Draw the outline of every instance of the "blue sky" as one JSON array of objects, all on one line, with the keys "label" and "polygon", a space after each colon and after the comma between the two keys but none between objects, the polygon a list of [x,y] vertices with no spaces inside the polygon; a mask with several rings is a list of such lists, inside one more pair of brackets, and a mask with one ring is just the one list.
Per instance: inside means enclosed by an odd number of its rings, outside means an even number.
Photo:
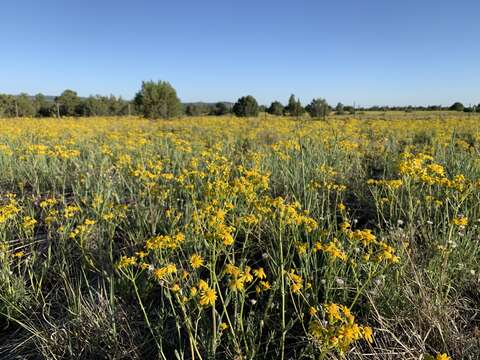
[{"label": "blue sky", "polygon": [[105,0],[52,0],[32,1],[16,0],[2,2],[0,12],[0,92],[16,94],[22,92],[55,95],[67,88],[75,89],[82,96],[93,94],[116,94],[131,99],[143,80],[167,80],[174,86],[183,101],[233,101],[245,94],[252,94],[262,103],[267,104],[274,100],[285,102],[293,92],[306,104],[314,97],[324,97],[331,103],[370,105],[381,104],[449,104],[457,100],[467,103],[480,103],[480,1],[452,0],[341,0],[333,1],[311,0],[298,1],[268,0],[219,1]]}]

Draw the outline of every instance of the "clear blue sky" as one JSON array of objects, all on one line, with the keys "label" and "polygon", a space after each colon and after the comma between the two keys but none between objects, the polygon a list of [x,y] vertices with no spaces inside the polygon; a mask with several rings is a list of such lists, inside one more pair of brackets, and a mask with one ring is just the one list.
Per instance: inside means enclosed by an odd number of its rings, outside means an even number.
[{"label": "clear blue sky", "polygon": [[270,0],[243,1],[219,0],[164,1],[160,0],[58,0],[2,1],[0,12],[0,92],[16,94],[22,92],[55,95],[67,88],[75,89],[82,96],[93,94],[114,94],[131,99],[143,80],[169,80],[183,101],[232,101],[243,95],[252,94],[264,105],[276,99],[285,102],[293,92],[305,103],[316,97],[324,97],[331,103],[372,105],[379,104],[449,104],[457,100],[467,103],[480,103],[480,2],[476,0],[339,0],[335,1],[313,0],[296,1]]}]

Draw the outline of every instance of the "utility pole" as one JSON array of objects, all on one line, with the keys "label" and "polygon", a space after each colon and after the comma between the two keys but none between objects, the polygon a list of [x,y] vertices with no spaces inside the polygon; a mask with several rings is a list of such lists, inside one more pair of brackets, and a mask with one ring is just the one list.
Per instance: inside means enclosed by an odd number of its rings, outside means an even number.
[{"label": "utility pole", "polygon": [[20,117],[18,115],[18,106],[17,99],[15,99],[15,110],[16,118]]},{"label": "utility pole", "polygon": [[54,103],[56,104],[57,116],[57,118],[60,118],[59,109],[59,103],[58,102]]}]

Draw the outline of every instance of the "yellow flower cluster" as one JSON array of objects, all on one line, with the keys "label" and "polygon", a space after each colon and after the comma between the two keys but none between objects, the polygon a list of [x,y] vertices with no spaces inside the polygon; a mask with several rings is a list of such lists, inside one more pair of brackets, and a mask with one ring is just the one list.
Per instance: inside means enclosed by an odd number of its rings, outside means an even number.
[{"label": "yellow flower cluster", "polygon": [[354,244],[362,244],[361,248],[363,252],[363,258],[366,262],[372,259],[372,258],[378,261],[384,261],[394,264],[400,262],[400,257],[395,254],[395,249],[384,241],[377,239],[370,229],[359,230],[351,231],[349,223],[343,223],[343,230],[350,241]]},{"label": "yellow flower cluster", "polygon": [[40,156],[44,156],[52,158],[59,158],[63,160],[72,158],[76,158],[80,156],[80,151],[77,149],[69,148],[63,144],[59,145],[51,145],[53,146],[42,144],[29,144],[24,150],[25,154],[22,159],[27,159],[27,155]]},{"label": "yellow flower cluster", "polygon": [[312,319],[309,325],[309,334],[311,335],[313,342],[320,351],[330,351],[334,350],[342,354],[348,350],[353,343],[361,339],[365,339],[369,343],[373,343],[373,330],[368,326],[362,326],[356,323],[354,316],[346,306],[333,303],[329,303],[322,306],[327,319],[325,323],[318,319],[316,309],[310,312]]},{"label": "yellow flower cluster", "polygon": [[402,160],[399,166],[399,173],[404,176],[413,180],[419,182],[429,185],[438,185],[445,188],[463,192],[470,186],[475,186],[471,183],[468,183],[463,174],[455,175],[451,180],[446,175],[445,169],[442,165],[433,162],[434,158],[430,155],[420,153],[416,155],[407,152],[402,154]]},{"label": "yellow flower cluster", "polygon": [[308,216],[308,212],[300,212],[301,205],[297,202],[288,204],[283,197],[278,197],[271,200],[270,204],[276,211],[273,216],[277,217],[284,225],[297,226],[304,226],[305,230],[310,233],[317,229],[318,225],[316,221],[312,218]]},{"label": "yellow flower cluster", "polygon": [[395,190],[401,187],[403,183],[402,180],[398,179],[389,180],[383,179],[369,179],[367,182],[368,185],[375,186],[379,186],[384,187]]},{"label": "yellow flower cluster", "polygon": [[18,206],[14,194],[7,194],[7,203],[4,205],[0,206],[0,225],[5,223],[9,220],[15,217],[21,210]]},{"label": "yellow flower cluster", "polygon": [[165,280],[166,277],[177,272],[177,268],[175,264],[170,263],[160,268],[158,268],[153,271],[153,275],[156,280],[160,281]]},{"label": "yellow flower cluster", "polygon": [[317,242],[315,245],[315,250],[319,251],[323,251],[324,253],[328,254],[334,258],[335,260],[335,258],[339,259],[343,261],[346,261],[348,257],[346,253],[342,250],[342,247],[338,239],[334,239],[326,244],[322,244],[321,242]]},{"label": "yellow flower cluster", "polygon": [[185,235],[180,232],[173,236],[167,235],[159,235],[152,238],[146,241],[145,247],[148,251],[153,250],[175,249],[179,247],[185,240]]},{"label": "yellow flower cluster", "polygon": [[289,271],[285,271],[285,274],[290,283],[290,288],[292,292],[292,293],[296,294],[300,292],[304,286],[304,280],[302,276],[298,274],[296,274],[294,269],[290,269]]},{"label": "yellow flower cluster", "polygon": [[92,228],[92,226],[96,224],[96,221],[90,219],[86,219],[83,223],[83,224],[78,225],[74,230],[69,233],[69,238],[73,239],[84,235],[89,232]]}]

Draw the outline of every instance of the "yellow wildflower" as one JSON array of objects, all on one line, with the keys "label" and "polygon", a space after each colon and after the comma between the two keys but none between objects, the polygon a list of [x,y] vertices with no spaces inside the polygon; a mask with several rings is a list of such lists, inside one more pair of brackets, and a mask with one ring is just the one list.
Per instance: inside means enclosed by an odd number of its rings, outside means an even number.
[{"label": "yellow wildflower", "polygon": [[196,269],[200,267],[204,264],[204,261],[202,257],[196,254],[193,254],[190,258],[190,263],[193,269]]},{"label": "yellow wildflower", "polygon": [[464,226],[468,225],[468,218],[466,217],[457,217],[452,220],[452,224],[459,226]]},{"label": "yellow wildflower", "polygon": [[440,353],[436,355],[435,360],[451,360],[451,359],[447,354],[443,353]]},{"label": "yellow wildflower", "polygon": [[266,277],[266,275],[263,268],[261,267],[257,269],[254,269],[253,271],[254,275],[258,278],[261,279],[265,279]]},{"label": "yellow wildflower", "polygon": [[213,306],[215,302],[216,298],[216,294],[215,290],[209,288],[202,292],[202,293],[200,297],[200,302],[199,300],[200,305],[205,306]]},{"label": "yellow wildflower", "polygon": [[373,332],[370,326],[364,326],[363,329],[363,336],[366,341],[370,343],[373,343]]}]

